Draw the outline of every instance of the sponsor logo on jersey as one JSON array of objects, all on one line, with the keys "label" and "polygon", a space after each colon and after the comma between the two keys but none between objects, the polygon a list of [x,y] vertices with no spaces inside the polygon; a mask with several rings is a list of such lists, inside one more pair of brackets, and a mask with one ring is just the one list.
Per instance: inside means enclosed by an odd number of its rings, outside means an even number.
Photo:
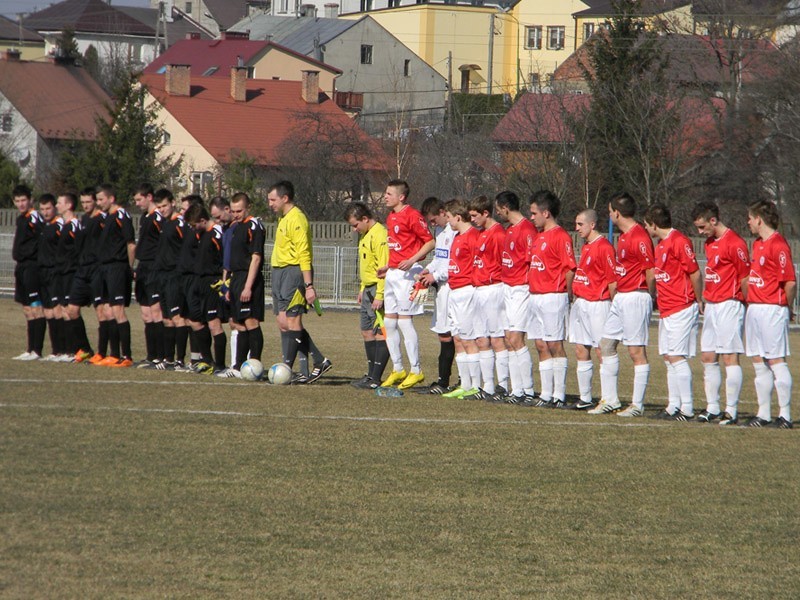
[{"label": "sponsor logo on jersey", "polygon": [[785,252],[780,252],[779,257],[779,264],[783,270],[786,266],[787,260]]},{"label": "sponsor logo on jersey", "polygon": [[752,270],[751,269],[748,279],[749,284],[761,288],[764,286],[764,281],[759,274]]},{"label": "sponsor logo on jersey", "polygon": [[721,279],[718,273],[707,267],[705,269],[705,281],[713,283],[720,283]]},{"label": "sponsor logo on jersey", "polygon": [[441,258],[445,259],[449,258],[449,248],[436,248],[435,251],[435,257],[437,258]]},{"label": "sponsor logo on jersey", "polygon": [[530,270],[545,271],[545,265],[541,259],[536,255],[532,255],[530,265]]},{"label": "sponsor logo on jersey", "polygon": [[502,254],[501,261],[502,265],[507,268],[512,268],[514,265],[513,259],[511,257],[508,253],[504,251]]},{"label": "sponsor logo on jersey", "polygon": [[644,256],[648,255],[647,254],[647,246],[642,242],[640,242],[639,247],[640,253]]},{"label": "sponsor logo on jersey", "polygon": [[578,268],[576,271],[573,281],[574,283],[581,284],[587,286],[590,284],[589,277],[582,269]]},{"label": "sponsor logo on jersey", "polygon": [[743,249],[739,248],[738,250],[737,248],[737,255],[742,262],[747,263],[748,259],[746,254]]},{"label": "sponsor logo on jersey", "polygon": [[478,269],[480,269],[484,268],[484,264],[481,258],[477,256],[476,256],[474,260],[474,266]]},{"label": "sponsor logo on jersey", "polygon": [[667,283],[671,281],[669,273],[658,268],[655,268],[655,280],[663,283]]},{"label": "sponsor logo on jersey", "polygon": [[458,265],[454,263],[450,263],[448,266],[448,272],[451,274],[458,274],[460,273],[460,269]]},{"label": "sponsor logo on jersey", "polygon": [[389,250],[398,251],[402,250],[402,245],[397,241],[392,238],[388,238],[387,242]]},{"label": "sponsor logo on jersey", "polygon": [[685,252],[690,259],[694,257],[693,249],[692,248],[690,244],[685,244],[684,249]]},{"label": "sponsor logo on jersey", "polygon": [[624,277],[627,275],[627,271],[624,266],[619,263],[617,263],[614,269],[616,274],[620,277]]}]

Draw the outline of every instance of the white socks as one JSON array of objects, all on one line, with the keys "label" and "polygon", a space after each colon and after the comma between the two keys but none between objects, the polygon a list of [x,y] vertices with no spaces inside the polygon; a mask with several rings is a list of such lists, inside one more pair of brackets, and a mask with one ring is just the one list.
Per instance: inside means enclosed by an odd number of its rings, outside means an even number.
[{"label": "white socks", "polygon": [[704,387],[707,403],[706,411],[711,414],[716,414],[720,413],[720,391],[722,380],[721,370],[718,362],[712,363],[704,363]]},{"label": "white socks", "polygon": [[404,370],[402,353],[401,348],[401,340],[398,325],[399,319],[385,318],[384,323],[386,331],[386,342],[393,365],[393,371],[398,372]]},{"label": "white socks", "polygon": [[634,365],[634,374],[632,400],[632,404],[638,408],[644,410],[644,399],[649,379],[650,369],[650,364]]},{"label": "white socks", "polygon": [[791,410],[790,405],[791,401],[792,381],[792,377],[787,363],[783,362],[772,365],[771,369],[774,376],[775,386],[778,398],[779,408],[779,415],[791,423]]},{"label": "white socks", "polygon": [[534,391],[534,383],[532,369],[532,359],[528,347],[524,345],[524,347],[516,351],[517,360],[519,365],[522,388],[525,394],[533,395]]},{"label": "white socks", "polygon": [[576,370],[579,389],[580,399],[585,402],[590,402],[592,398],[593,362],[590,360],[588,361],[578,361]]},{"label": "white socks", "polygon": [[673,364],[674,371],[680,399],[680,409],[683,414],[690,416],[694,414],[693,407],[692,378],[692,374],[690,366],[685,358]]},{"label": "white socks", "polygon": [[509,352],[506,350],[495,353],[495,364],[497,376],[497,384],[503,387],[506,391],[510,391],[509,386]]},{"label": "white socks", "polygon": [[[403,336],[407,355],[409,360],[411,373],[420,374],[420,369],[419,346],[418,336],[413,324],[412,318],[406,319],[398,319],[398,326]],[[388,327],[387,332],[388,335]]]},{"label": "white socks", "polygon": [[481,379],[481,370],[480,357],[478,353],[468,354],[467,355],[466,363],[470,379],[470,386],[466,387],[462,385],[463,389],[467,390],[480,387]]},{"label": "white socks", "polygon": [[483,382],[482,390],[488,394],[494,395],[495,391],[494,373],[495,365],[495,351],[491,350],[483,350],[478,353],[480,367],[480,371]]},{"label": "white socks", "polygon": [[541,384],[541,390],[540,397],[542,400],[549,401],[553,399],[554,385],[554,359],[541,360],[539,363],[539,369]]},{"label": "white socks", "polygon": [[741,366],[738,365],[726,366],[726,407],[725,411],[735,418],[737,415],[739,396],[741,391],[743,379],[743,372]]},{"label": "white socks", "polygon": [[566,396],[566,385],[568,362],[567,357],[556,357],[552,359],[553,367],[553,396],[554,400],[564,401]]},{"label": "white socks", "polygon": [[667,370],[668,400],[667,411],[671,414],[675,414],[675,411],[680,410],[681,401],[680,399],[676,377],[675,369],[672,363],[665,361]]},{"label": "white socks", "polygon": [[468,361],[468,355],[464,352],[460,352],[455,355],[455,360],[460,380],[460,387],[465,390],[471,389],[471,378]]},{"label": "white socks", "polygon": [[759,363],[754,363],[755,377],[755,385],[758,404],[758,412],[757,416],[762,419],[769,421],[771,417],[770,412],[770,403],[774,382],[773,373],[766,363],[761,362]]},{"label": "white socks", "polygon": [[601,386],[601,398],[613,404],[618,403],[618,394],[617,385],[619,370],[619,357],[617,353],[609,356],[603,356],[600,368]]}]

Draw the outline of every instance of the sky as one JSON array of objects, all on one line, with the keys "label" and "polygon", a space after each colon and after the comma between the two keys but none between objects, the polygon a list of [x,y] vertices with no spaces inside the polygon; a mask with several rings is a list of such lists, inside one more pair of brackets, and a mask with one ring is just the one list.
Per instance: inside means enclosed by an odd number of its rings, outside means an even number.
[{"label": "sky", "polygon": [[[46,8],[51,5],[57,3],[55,0],[0,0],[0,13],[9,18],[16,19],[17,14],[21,12],[29,13]],[[112,0],[112,5],[148,7],[150,5],[149,0]]]}]

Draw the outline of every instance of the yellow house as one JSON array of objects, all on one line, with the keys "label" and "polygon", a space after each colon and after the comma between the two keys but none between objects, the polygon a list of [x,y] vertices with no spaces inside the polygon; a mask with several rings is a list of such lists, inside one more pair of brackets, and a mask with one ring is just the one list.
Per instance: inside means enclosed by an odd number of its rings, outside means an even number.
[{"label": "yellow house", "polygon": [[[649,28],[660,32],[682,34],[693,33],[694,25],[694,20],[692,12],[692,2],[688,0],[645,0],[642,5],[642,15]],[[612,3],[608,0],[596,2],[589,0],[590,8],[574,13],[574,44],[572,51],[576,50],[596,32],[608,26],[614,14]]]},{"label": "yellow house", "polygon": [[42,60],[46,58],[45,53],[45,39],[36,32],[21,27],[18,23],[0,15],[0,52],[5,52],[9,50],[20,52],[19,59],[28,61],[33,60]]}]

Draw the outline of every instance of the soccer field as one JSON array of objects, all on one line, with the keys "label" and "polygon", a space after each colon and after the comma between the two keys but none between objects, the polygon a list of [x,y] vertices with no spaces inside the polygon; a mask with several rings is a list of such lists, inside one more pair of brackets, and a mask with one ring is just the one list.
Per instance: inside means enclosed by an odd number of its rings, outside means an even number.
[{"label": "soccer field", "polygon": [[[793,598],[800,596],[799,432],[654,421],[500,405],[410,394],[400,398],[381,398],[346,384],[364,372],[357,313],[330,313],[307,319],[312,334],[335,368],[314,386],[277,386],[196,375],[51,363],[18,363],[9,359],[25,349],[22,311],[5,298],[0,305],[0,598],[226,597],[235,598],[399,598],[634,597],[639,598],[760,597]],[[665,405],[665,371],[652,346],[648,414]],[[417,324],[428,382],[435,376],[438,343],[421,318]],[[279,339],[273,322],[265,323],[265,365],[279,359]],[[741,413],[755,414],[751,367],[746,363]],[[623,352],[620,390],[630,392],[633,368]],[[693,360],[696,407],[704,408],[701,368]],[[131,309],[135,352],[144,346],[139,316]],[[577,387],[571,359],[567,392]],[[91,338],[95,322],[87,315]]]}]

